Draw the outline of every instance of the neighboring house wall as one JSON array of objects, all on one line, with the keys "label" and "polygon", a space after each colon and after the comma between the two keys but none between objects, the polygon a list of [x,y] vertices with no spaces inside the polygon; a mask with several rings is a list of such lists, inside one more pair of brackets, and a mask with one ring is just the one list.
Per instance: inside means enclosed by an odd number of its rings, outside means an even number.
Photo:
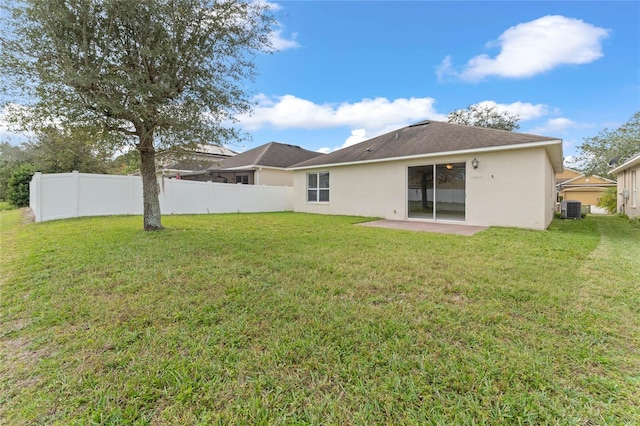
[{"label": "neighboring house wall", "polygon": [[626,214],[631,218],[635,218],[640,217],[640,153],[609,172],[617,177],[618,207],[618,212]]},{"label": "neighboring house wall", "polygon": [[640,217],[640,165],[636,165],[635,167],[631,167],[618,174],[618,198],[619,212],[624,213],[631,218]]},{"label": "neighboring house wall", "polygon": [[545,229],[550,224],[554,217],[556,203],[558,198],[555,178],[555,172],[552,165],[552,161],[545,150],[545,155],[546,161],[544,162],[545,166],[545,192],[546,196],[545,211]]},{"label": "neighboring house wall", "polygon": [[[314,213],[378,217],[395,220],[408,220],[407,206],[408,202],[408,167],[422,165],[465,162],[466,166],[466,224],[485,226],[507,226],[537,229],[546,229],[553,217],[555,198],[554,174],[552,166],[544,148],[538,148],[496,151],[476,155],[456,156],[433,156],[420,159],[402,160],[360,164],[327,166],[310,169],[295,170],[293,211]],[[307,173],[330,172],[330,201],[326,203],[307,202]],[[474,170],[470,163],[475,156],[479,162],[479,167]]]},{"label": "neighboring house wall", "polygon": [[292,187],[294,179],[293,171],[281,169],[271,168],[258,167],[258,169],[256,172],[256,185],[286,186]]},{"label": "neighboring house wall", "polygon": [[563,172],[556,175],[557,186],[559,189],[558,194],[562,199],[567,200],[579,201],[584,206],[597,207],[600,198],[608,188],[617,186],[615,182],[595,175],[587,176],[577,171],[566,168]]},{"label": "neighboring house wall", "polygon": [[598,206],[597,205],[604,190],[601,188],[569,188],[562,191],[563,200],[567,200],[580,201],[582,205]]}]

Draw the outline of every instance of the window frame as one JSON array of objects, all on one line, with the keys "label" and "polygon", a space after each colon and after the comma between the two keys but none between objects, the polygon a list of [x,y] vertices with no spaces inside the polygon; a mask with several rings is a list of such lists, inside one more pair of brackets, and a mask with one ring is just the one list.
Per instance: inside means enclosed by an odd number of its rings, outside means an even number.
[{"label": "window frame", "polygon": [[637,207],[638,198],[637,195],[637,171],[632,169],[631,174],[631,204],[633,208]]},{"label": "window frame", "polygon": [[[235,175],[235,183],[238,184],[248,185],[249,183],[249,175],[247,174],[242,174],[238,175]],[[245,181],[246,179],[246,183]]]},{"label": "window frame", "polygon": [[[330,201],[330,171],[318,171],[316,172],[308,172],[306,175],[306,202],[316,204],[328,204]],[[311,186],[311,177],[315,175],[315,186]],[[326,176],[326,187],[321,177],[321,176]],[[326,200],[320,199],[325,197],[320,194],[322,194],[326,194]],[[314,193],[315,197],[309,197]]]}]

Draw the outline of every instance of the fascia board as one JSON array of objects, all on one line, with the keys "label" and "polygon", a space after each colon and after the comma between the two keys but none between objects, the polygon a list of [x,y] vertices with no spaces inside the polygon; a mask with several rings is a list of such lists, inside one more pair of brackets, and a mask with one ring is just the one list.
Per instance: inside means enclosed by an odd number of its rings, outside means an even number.
[{"label": "fascia board", "polygon": [[638,154],[627,161],[621,165],[613,169],[608,173],[612,174],[616,174],[619,172],[631,167],[638,165],[640,165],[640,154]]}]

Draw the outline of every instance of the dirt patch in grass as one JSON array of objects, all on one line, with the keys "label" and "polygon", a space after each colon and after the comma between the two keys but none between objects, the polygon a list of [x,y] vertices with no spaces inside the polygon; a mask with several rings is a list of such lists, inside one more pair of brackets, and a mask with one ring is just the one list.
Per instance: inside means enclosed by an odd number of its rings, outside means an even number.
[{"label": "dirt patch in grass", "polygon": [[28,223],[34,223],[35,221],[35,215],[33,211],[30,207],[25,207],[20,209],[22,215],[23,221],[23,223],[27,224]]}]

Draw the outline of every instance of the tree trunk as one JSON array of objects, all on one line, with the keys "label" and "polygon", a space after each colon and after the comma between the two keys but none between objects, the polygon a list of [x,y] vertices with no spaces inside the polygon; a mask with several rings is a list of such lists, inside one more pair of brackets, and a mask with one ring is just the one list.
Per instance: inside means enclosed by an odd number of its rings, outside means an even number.
[{"label": "tree trunk", "polygon": [[159,199],[159,186],[156,175],[155,154],[155,149],[153,145],[153,136],[152,132],[145,132],[140,137],[140,141],[138,148],[141,163],[140,167],[143,187],[143,211],[144,231],[151,231],[163,229],[161,222],[161,213]]}]

